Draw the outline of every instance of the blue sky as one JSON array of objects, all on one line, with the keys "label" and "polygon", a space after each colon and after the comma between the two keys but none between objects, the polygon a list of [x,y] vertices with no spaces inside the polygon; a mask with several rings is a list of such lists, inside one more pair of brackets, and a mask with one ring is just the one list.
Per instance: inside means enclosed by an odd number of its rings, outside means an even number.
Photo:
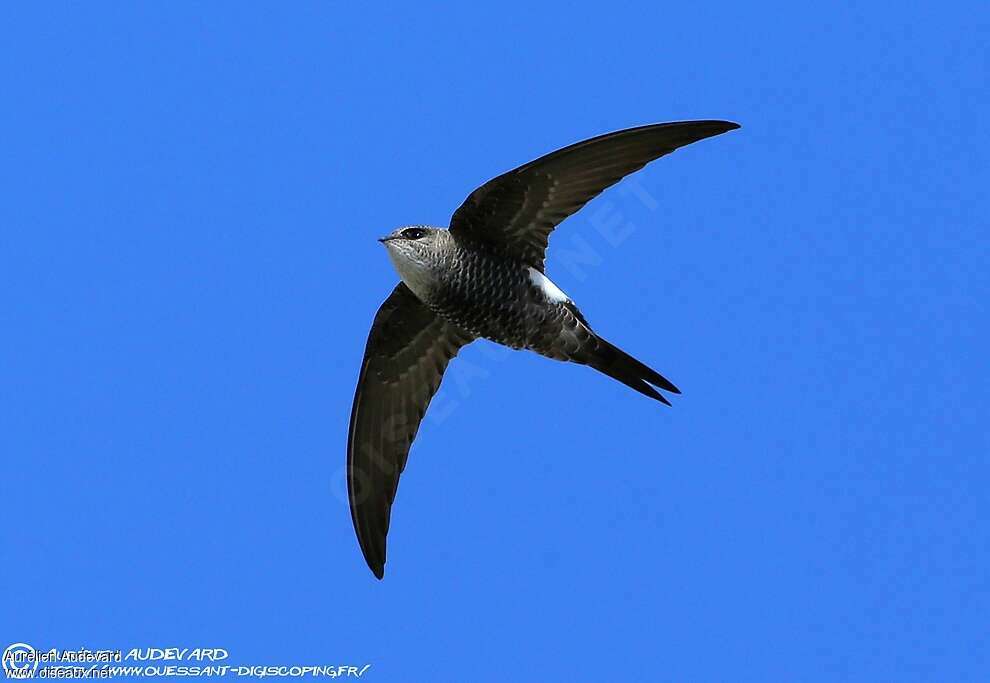
[{"label": "blue sky", "polygon": [[[0,449],[4,453],[1,640],[48,648],[223,647],[236,665],[371,664],[364,680],[986,681],[988,597],[988,272],[987,6],[976,3],[708,3],[346,9],[330,3],[10,3],[0,10],[2,83]],[[394,510],[386,578],[376,582],[360,558],[343,493],[345,427],[370,319],[397,279],[375,238],[404,223],[442,224],[475,185],[571,141],[634,125],[691,118],[727,118],[744,127],[658,161],[566,222],[552,240],[548,272],[603,335],[668,376],[685,391],[669,410],[590,370],[478,343],[462,351],[414,445]],[[622,227],[622,240],[600,227],[610,219]]]}]

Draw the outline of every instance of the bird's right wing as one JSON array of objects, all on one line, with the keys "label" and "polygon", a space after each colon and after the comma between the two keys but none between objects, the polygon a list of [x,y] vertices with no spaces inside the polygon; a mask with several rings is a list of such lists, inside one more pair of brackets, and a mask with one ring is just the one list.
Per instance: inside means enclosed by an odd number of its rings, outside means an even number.
[{"label": "bird's right wing", "polygon": [[401,282],[381,306],[374,320],[368,339],[351,413],[347,452],[347,479],[350,509],[356,534],[366,562],[378,578],[383,577],[391,506],[396,493],[399,476],[405,465],[409,449],[428,406],[440,383],[447,364],[473,337],[436,316]]},{"label": "bird's right wing", "polygon": [[549,235],[557,225],[607,188],[648,163],[685,145],[738,128],[738,124],[726,121],[702,120],[649,125],[606,134],[565,147],[490,180],[472,192],[451,218],[450,231],[455,234],[466,234],[495,246],[501,251],[542,272]]}]

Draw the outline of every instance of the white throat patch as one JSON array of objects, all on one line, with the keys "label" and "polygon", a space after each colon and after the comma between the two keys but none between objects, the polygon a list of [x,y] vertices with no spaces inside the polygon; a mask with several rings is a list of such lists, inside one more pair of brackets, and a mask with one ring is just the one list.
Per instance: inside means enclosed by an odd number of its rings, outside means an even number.
[{"label": "white throat patch", "polygon": [[425,264],[413,260],[389,247],[387,251],[392,264],[402,280],[417,297],[424,301],[429,298],[434,282],[433,274]]},{"label": "white throat patch", "polygon": [[548,278],[543,273],[532,267],[527,267],[528,273],[531,282],[539,289],[540,289],[549,302],[560,303],[570,301],[569,297],[561,290]]}]

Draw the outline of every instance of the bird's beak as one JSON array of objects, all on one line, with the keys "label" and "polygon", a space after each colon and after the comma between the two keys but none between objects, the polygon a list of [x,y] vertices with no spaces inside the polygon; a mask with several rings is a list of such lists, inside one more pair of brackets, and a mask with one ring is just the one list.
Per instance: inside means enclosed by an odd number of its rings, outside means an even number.
[{"label": "bird's beak", "polygon": [[391,240],[395,239],[395,237],[393,236],[385,236],[387,237],[378,238],[379,242],[384,244]]}]

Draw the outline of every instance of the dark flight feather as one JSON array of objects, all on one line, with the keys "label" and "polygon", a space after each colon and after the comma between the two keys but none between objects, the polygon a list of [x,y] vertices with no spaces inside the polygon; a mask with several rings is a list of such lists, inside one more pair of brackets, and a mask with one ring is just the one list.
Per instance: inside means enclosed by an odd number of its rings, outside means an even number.
[{"label": "dark flight feather", "polygon": [[543,271],[549,235],[557,225],[607,188],[652,161],[688,144],[738,128],[738,124],[726,121],[710,120],[669,123],[638,127],[599,136],[558,150],[492,179],[471,193],[453,215],[450,226],[451,233],[469,235],[494,246],[510,257]]},{"label": "dark flight feather", "polygon": [[462,346],[474,339],[435,315],[401,282],[379,309],[370,331],[352,408],[347,449],[347,480],[350,509],[356,534],[365,559],[375,576],[382,579],[386,555],[386,538],[399,477],[405,466],[409,449],[428,405],[440,384],[445,367]]}]

